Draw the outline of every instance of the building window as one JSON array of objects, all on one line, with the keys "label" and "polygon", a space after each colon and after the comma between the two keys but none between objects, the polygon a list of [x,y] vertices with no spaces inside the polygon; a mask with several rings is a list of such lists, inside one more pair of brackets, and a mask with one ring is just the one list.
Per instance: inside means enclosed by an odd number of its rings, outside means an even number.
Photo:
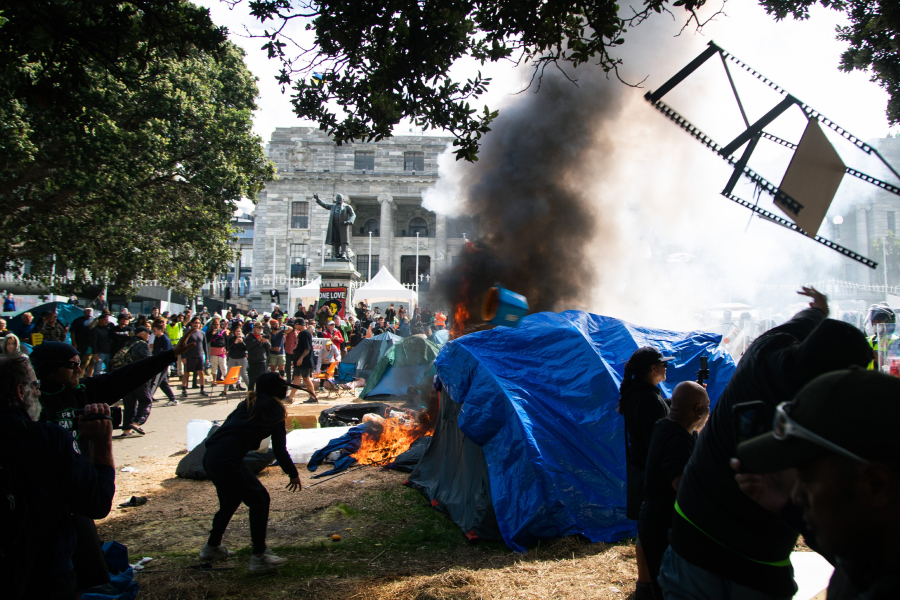
[{"label": "building window", "polygon": [[374,170],[374,159],[375,155],[374,151],[356,151],[354,157],[354,170]]},{"label": "building window", "polygon": [[307,278],[307,266],[308,244],[291,243],[289,248],[290,266],[290,278]]},{"label": "building window", "polygon": [[[357,264],[356,269],[362,276],[362,280],[368,280],[368,263],[369,255],[357,255]],[[379,269],[379,256],[375,255],[372,255],[371,271],[373,277],[376,275]]]},{"label": "building window", "polygon": [[420,217],[415,217],[410,221],[408,229],[409,237],[415,237],[418,232],[420,237],[428,237],[428,228],[426,220]]},{"label": "building window", "polygon": [[240,265],[242,269],[247,268],[252,268],[253,254],[253,248],[248,248],[246,249],[242,249],[241,252]]},{"label": "building window", "polygon": [[291,229],[309,229],[309,203],[305,201],[292,202],[291,223]]},{"label": "building window", "polygon": [[891,211],[887,211],[887,227],[890,232],[897,233],[896,229],[895,216],[895,212]]},{"label": "building window", "polygon": [[424,171],[424,152],[405,152],[404,157],[404,171]]},{"label": "building window", "polygon": [[360,235],[367,236],[371,232],[374,237],[379,237],[379,221],[373,218],[367,220],[364,226],[360,227]]}]

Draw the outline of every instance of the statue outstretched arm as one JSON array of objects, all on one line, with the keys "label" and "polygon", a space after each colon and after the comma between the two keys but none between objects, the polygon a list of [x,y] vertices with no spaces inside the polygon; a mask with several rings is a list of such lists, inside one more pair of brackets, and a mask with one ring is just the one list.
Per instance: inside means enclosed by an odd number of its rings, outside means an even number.
[{"label": "statue outstretched arm", "polygon": [[320,200],[317,193],[313,193],[313,197],[318,204],[322,207],[330,210],[333,205],[329,203],[326,203]]}]

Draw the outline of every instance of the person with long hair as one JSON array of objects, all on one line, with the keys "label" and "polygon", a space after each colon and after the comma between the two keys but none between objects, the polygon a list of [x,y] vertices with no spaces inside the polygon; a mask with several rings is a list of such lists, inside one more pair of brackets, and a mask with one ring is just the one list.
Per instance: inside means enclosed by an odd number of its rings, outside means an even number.
[{"label": "person with long hair", "polygon": [[245,464],[243,458],[249,452],[258,448],[263,439],[271,436],[273,451],[280,467],[289,478],[288,489],[293,492],[301,489],[299,474],[286,448],[286,410],[280,401],[286,397],[289,385],[275,372],[261,374],[256,382],[256,386],[227,418],[220,428],[206,440],[206,452],[203,459],[203,467],[215,486],[219,502],[219,510],[214,516],[209,538],[199,554],[202,561],[209,561],[228,558],[234,554],[222,545],[222,539],[230,520],[241,503],[248,505],[252,552],[248,570],[257,571],[276,569],[287,563],[287,559],[278,557],[267,549],[265,541],[270,499],[267,490]]},{"label": "person with long hair", "polygon": [[[651,436],[656,421],[668,417],[669,405],[658,386],[666,379],[667,364],[674,358],[664,356],[658,349],[647,345],[635,351],[626,364],[620,391],[618,411],[625,419],[626,489],[626,517],[635,521],[639,520],[644,488],[644,474]],[[639,537],[636,544],[636,560],[638,567],[638,582],[635,596],[636,600],[653,597],[650,574],[643,553]]]},{"label": "person with long hair", "polygon": [[19,338],[13,333],[8,333],[2,340],[3,345],[2,350],[2,355],[11,355],[26,354],[26,353],[21,345]]}]

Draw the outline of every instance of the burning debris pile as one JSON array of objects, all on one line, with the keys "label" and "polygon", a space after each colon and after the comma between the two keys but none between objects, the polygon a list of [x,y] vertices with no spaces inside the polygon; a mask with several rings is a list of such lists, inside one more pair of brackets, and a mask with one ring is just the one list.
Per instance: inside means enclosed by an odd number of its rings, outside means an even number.
[{"label": "burning debris pile", "polygon": [[[390,466],[420,440],[433,435],[440,401],[437,392],[431,390],[431,394],[421,396],[428,400],[419,403],[421,410],[395,408],[385,405],[352,420],[347,424],[358,423],[350,427],[334,427],[335,437],[324,446],[317,449],[307,463],[307,470],[314,471],[327,459],[334,462],[334,468],[314,477],[321,477],[340,472],[354,465]],[[331,409],[340,412],[343,407],[350,413],[354,412],[354,404]],[[316,431],[325,431],[332,428],[327,427]]]},{"label": "burning debris pile", "polygon": [[434,423],[426,411],[413,412],[390,410],[388,417],[383,417],[373,414],[364,415],[363,422],[367,427],[362,436],[359,450],[352,454],[358,464],[387,465],[397,457],[408,450],[415,441],[422,437],[432,435],[434,428]]}]

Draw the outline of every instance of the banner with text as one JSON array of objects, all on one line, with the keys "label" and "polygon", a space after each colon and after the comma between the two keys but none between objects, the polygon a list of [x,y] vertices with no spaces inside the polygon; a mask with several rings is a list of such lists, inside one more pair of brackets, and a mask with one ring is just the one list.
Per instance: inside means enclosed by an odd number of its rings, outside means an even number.
[{"label": "banner with text", "polygon": [[337,315],[345,319],[345,307],[347,296],[347,287],[321,287],[320,292],[319,301],[317,310],[322,308],[322,306],[328,305],[331,309],[333,315]]}]

